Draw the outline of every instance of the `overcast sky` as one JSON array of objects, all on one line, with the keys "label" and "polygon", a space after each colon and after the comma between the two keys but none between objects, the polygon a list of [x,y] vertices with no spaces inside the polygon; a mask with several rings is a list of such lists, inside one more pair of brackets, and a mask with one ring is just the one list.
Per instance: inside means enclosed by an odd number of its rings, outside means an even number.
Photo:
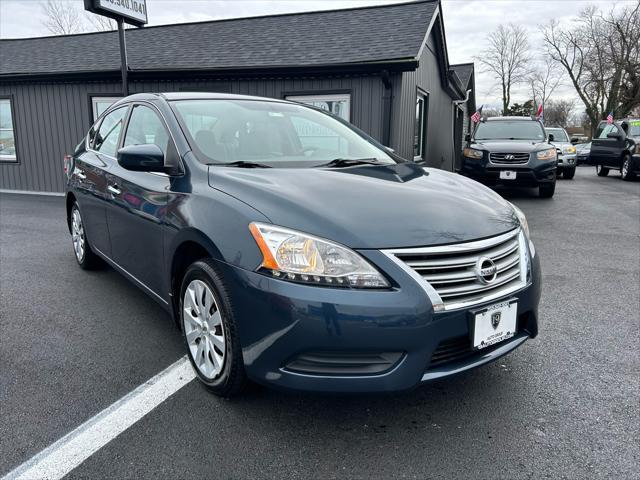
[{"label": "overcast sky", "polygon": [[[443,0],[443,12],[450,63],[463,63],[473,61],[475,56],[482,56],[486,34],[507,21],[523,25],[531,32],[530,43],[536,50],[542,45],[539,26],[554,18],[560,21],[562,26],[570,26],[573,18],[585,7],[591,3],[609,6],[612,2],[594,2],[577,0]],[[153,25],[188,22],[296,11],[330,9],[376,4],[397,3],[404,0],[218,0],[147,0],[149,24]],[[43,15],[39,0],[0,0],[0,38],[14,38],[47,35],[42,25]],[[476,70],[476,96],[478,105],[483,104],[497,105],[501,103],[498,85],[489,75]],[[574,90],[567,84],[556,91],[555,97],[575,98]],[[516,88],[512,101],[521,102],[529,98],[526,87]],[[81,9],[83,0],[66,0]],[[624,0],[615,3],[625,4]]]}]

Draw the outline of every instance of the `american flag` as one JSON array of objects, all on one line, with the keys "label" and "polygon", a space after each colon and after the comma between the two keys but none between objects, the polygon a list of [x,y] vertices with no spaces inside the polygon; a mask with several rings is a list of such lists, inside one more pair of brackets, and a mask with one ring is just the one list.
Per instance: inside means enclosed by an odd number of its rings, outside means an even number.
[{"label": "american flag", "polygon": [[480,122],[481,118],[482,108],[483,110],[483,105],[470,117],[473,122],[476,123]]},{"label": "american flag", "polygon": [[613,113],[614,112],[610,112],[607,117],[607,122],[608,124],[612,124],[614,120]]},{"label": "american flag", "polygon": [[543,107],[542,103],[541,103],[538,108],[536,115],[536,119],[540,119],[543,118]]}]

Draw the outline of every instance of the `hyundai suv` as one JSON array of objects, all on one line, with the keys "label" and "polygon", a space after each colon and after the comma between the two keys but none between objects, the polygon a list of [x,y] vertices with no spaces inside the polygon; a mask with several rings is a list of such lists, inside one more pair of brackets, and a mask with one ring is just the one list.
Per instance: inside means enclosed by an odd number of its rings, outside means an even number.
[{"label": "hyundai suv", "polygon": [[522,212],[488,188],[460,176],[405,161],[368,136],[328,112],[284,101],[243,96],[184,92],[169,94],[139,94],[119,100],[99,118],[72,156],[67,158],[67,220],[77,263],[85,270],[106,262],[162,305],[175,319],[182,332],[185,350],[200,381],[214,393],[227,397],[240,392],[247,379],[281,388],[331,392],[375,392],[403,390],[477,367],[501,357],[537,335],[541,267]]},{"label": "hyundai suv", "polygon": [[543,126],[539,121],[528,117],[493,117],[480,122],[471,136],[467,135],[467,144],[463,151],[462,163],[459,173],[488,185],[502,184],[511,186],[538,187],[540,197],[551,198],[555,192],[557,161],[557,148],[550,143]]}]

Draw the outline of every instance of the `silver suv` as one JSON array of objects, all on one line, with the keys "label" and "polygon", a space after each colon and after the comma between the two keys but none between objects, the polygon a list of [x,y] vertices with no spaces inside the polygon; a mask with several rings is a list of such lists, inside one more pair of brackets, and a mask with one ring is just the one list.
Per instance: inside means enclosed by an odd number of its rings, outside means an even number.
[{"label": "silver suv", "polygon": [[564,128],[557,128],[544,128],[549,138],[549,143],[553,144],[556,148],[557,156],[557,175],[558,179],[561,175],[566,179],[571,179],[574,177],[577,163],[577,156],[576,147],[571,144],[569,137]]}]

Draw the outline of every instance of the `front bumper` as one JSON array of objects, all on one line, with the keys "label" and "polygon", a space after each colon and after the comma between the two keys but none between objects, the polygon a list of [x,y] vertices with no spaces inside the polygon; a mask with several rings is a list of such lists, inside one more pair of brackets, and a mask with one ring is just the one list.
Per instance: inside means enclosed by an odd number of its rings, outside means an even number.
[{"label": "front bumper", "polygon": [[[555,181],[556,177],[557,161],[544,161],[538,160],[532,157],[526,164],[495,164],[489,161],[485,152],[485,158],[477,160],[463,157],[461,168],[458,172],[463,175],[485,184],[490,185],[502,184],[506,186],[514,186],[535,187],[541,184],[547,183]],[[500,179],[500,171],[516,171],[516,179]]]},{"label": "front bumper", "polygon": [[[506,298],[518,298],[518,332],[516,336],[489,349],[474,352],[463,347],[470,346],[470,311],[482,307],[476,304],[472,309],[435,313],[425,292],[409,275],[380,252],[363,250],[361,253],[387,273],[395,287],[388,290],[357,290],[317,287],[291,283],[220,263],[231,293],[247,376],[257,382],[285,389],[325,392],[388,392],[408,390],[424,382],[455,374],[489,362],[509,352],[538,334],[538,305],[541,291],[539,262],[537,256],[533,258],[531,282],[524,288]],[[328,352],[339,357],[387,353],[400,354],[386,370],[372,374],[329,374],[325,372],[303,373],[291,369],[292,360],[310,357],[309,352]],[[451,361],[442,362],[442,347],[457,344],[460,355],[451,357]],[[432,361],[437,355],[440,359],[435,366]]]},{"label": "front bumper", "polygon": [[577,164],[577,154],[562,154],[558,155],[558,163],[557,165],[558,169],[571,168],[575,168]]}]

